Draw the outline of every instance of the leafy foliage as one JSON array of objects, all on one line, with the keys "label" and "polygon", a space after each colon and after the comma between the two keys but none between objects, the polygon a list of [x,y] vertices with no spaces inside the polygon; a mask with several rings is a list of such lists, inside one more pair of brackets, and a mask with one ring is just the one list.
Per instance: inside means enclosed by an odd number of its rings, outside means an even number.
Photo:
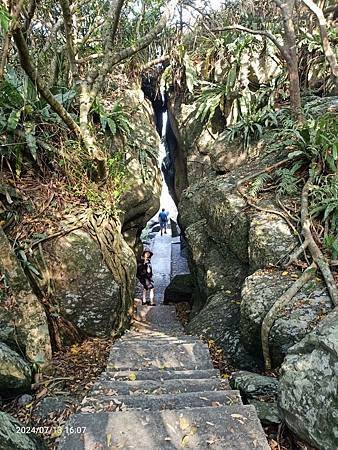
[{"label": "leafy foliage", "polygon": [[338,174],[336,173],[335,175],[324,177],[319,180],[318,184],[313,186],[311,194],[311,209],[310,211],[313,217],[322,216],[324,221],[330,219],[331,223],[331,228],[334,233],[338,234]]},{"label": "leafy foliage", "polygon": [[249,195],[256,197],[262,190],[264,186],[271,178],[271,176],[270,175],[266,173],[263,173],[256,177],[251,186],[249,191]]},{"label": "leafy foliage", "polygon": [[300,179],[296,176],[296,172],[300,169],[302,165],[300,162],[295,162],[291,168],[282,168],[277,170],[276,173],[279,178],[279,182],[277,187],[277,191],[282,194],[290,195],[295,194],[298,190],[297,185]]},{"label": "leafy foliage", "polygon": [[109,131],[113,136],[117,134],[124,134],[129,135],[132,130],[132,126],[129,120],[129,115],[123,108],[120,102],[117,101],[110,106],[109,109],[104,107],[97,98],[92,109],[98,114],[101,126],[103,132]]}]

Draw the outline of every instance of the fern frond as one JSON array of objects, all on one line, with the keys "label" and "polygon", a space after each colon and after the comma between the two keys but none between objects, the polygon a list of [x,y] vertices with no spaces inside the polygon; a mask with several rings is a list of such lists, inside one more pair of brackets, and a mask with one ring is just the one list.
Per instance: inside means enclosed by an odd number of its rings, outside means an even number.
[{"label": "fern frond", "polygon": [[255,179],[252,183],[251,187],[249,191],[249,195],[253,197],[257,197],[257,196],[262,190],[267,181],[271,180],[271,176],[270,175],[266,173],[263,173],[258,176]]}]

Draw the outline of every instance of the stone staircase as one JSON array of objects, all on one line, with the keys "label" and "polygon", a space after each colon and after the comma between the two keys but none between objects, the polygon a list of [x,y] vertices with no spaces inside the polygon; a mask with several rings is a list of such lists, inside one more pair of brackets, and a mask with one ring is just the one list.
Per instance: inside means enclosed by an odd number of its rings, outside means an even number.
[{"label": "stone staircase", "polygon": [[218,371],[213,368],[207,345],[192,337],[185,335],[181,326],[176,317],[174,306],[159,305],[152,307],[138,305],[133,329],[127,333],[113,345],[106,370],[93,387],[89,397],[85,398],[79,412],[71,417],[65,428],[60,440],[59,450],[94,450],[132,449],[143,450],[202,449],[221,449],[234,450],[269,449],[264,433],[253,406],[243,405],[238,391],[230,390],[227,381],[220,378]]}]

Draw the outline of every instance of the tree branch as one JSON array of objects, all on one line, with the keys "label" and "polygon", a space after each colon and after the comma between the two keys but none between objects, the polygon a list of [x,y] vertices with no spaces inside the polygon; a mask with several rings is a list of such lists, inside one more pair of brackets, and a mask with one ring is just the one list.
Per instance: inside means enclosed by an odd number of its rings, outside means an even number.
[{"label": "tree branch", "polygon": [[255,30],[239,25],[231,25],[233,26],[229,26],[219,29],[220,28],[215,29],[211,29],[212,32],[221,32],[230,30],[234,31],[238,31],[245,32],[250,34],[264,36],[271,40],[278,49],[285,60],[288,60],[289,56],[288,53],[282,44],[280,44],[276,37],[271,33],[265,30]]},{"label": "tree branch", "polygon": [[53,41],[54,38],[61,27],[62,27],[63,23],[63,17],[59,17],[57,21],[52,28],[49,36],[47,39],[45,44],[42,50],[42,53],[46,53],[51,45]]},{"label": "tree branch", "polygon": [[55,98],[48,88],[44,84],[40,78],[36,70],[33,66],[27,45],[26,41],[21,30],[17,29],[13,34],[14,39],[19,55],[21,65],[24,70],[33,83],[37,88],[40,94],[65,123],[72,132],[78,137],[80,137],[80,128],[71,116],[61,104]]},{"label": "tree branch", "polygon": [[124,60],[132,56],[148,46],[160,34],[172,17],[179,0],[171,0],[166,7],[156,27],[147,34],[138,40],[136,44],[120,51],[116,53],[109,53],[106,57],[106,59],[101,68],[100,72],[91,75],[88,80],[89,85],[93,87],[91,94],[92,98],[96,98],[95,97],[105,82],[107,74],[111,71],[112,67],[118,64]]},{"label": "tree branch", "polygon": [[0,64],[0,80],[3,78],[4,74],[4,70],[6,65],[8,54],[10,47],[12,35],[17,25],[17,20],[21,12],[24,2],[24,0],[20,0],[11,18],[10,27],[9,31],[6,34],[4,41],[3,50],[1,59]]},{"label": "tree branch", "polygon": [[26,32],[28,31],[32,20],[34,16],[37,5],[37,2],[38,4],[40,0],[31,0],[27,14],[27,15],[24,26],[24,31]]},{"label": "tree branch", "polygon": [[170,61],[170,56],[168,55],[164,55],[162,56],[157,58],[149,61],[141,67],[141,72],[146,70],[158,64],[165,63]]},{"label": "tree branch", "polygon": [[107,35],[105,45],[105,54],[110,54],[113,50],[113,46],[118,27],[122,10],[125,0],[114,0],[111,7],[106,27],[105,28]]},{"label": "tree branch", "polygon": [[74,43],[73,27],[72,18],[72,14],[70,9],[69,0],[60,0],[60,4],[62,9],[64,21],[64,25],[66,37],[66,43],[69,61],[72,74],[75,79],[79,78],[78,77],[78,71],[76,63],[76,59],[75,57],[76,53]]},{"label": "tree branch", "polygon": [[302,0],[303,2],[308,8],[316,17],[319,24],[321,39],[325,56],[330,66],[332,74],[335,78],[338,78],[338,65],[336,57],[331,47],[327,32],[326,21],[323,11],[316,5],[314,1],[310,0]]}]

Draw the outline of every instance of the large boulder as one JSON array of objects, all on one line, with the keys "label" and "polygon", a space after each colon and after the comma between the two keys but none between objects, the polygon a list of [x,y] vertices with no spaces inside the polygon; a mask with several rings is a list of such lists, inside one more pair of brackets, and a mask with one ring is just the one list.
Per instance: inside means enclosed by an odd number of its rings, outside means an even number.
[{"label": "large boulder", "polygon": [[289,428],[306,441],[321,450],[330,450],[338,448],[338,314],[338,310],[336,307],[318,326],[315,331],[309,334],[300,342],[289,350],[288,354],[282,366],[279,387],[279,406]]},{"label": "large boulder", "polygon": [[171,281],[169,285],[166,287],[164,295],[164,304],[172,303],[187,302],[191,302],[192,298],[193,288],[193,282],[191,274],[179,274],[174,277]]},{"label": "large boulder", "polygon": [[34,433],[27,433],[28,427],[22,424],[17,420],[8,414],[4,412],[0,412],[0,446],[1,450],[46,450],[46,447],[42,441]]},{"label": "large boulder", "polygon": [[54,289],[54,295],[60,306],[63,316],[73,323],[86,335],[103,337],[108,336],[113,332],[124,328],[127,324],[131,315],[136,267],[135,257],[131,249],[123,239],[118,221],[110,220],[99,227],[97,234],[93,235],[82,229],[76,230],[49,243],[45,249],[45,259]]},{"label": "large boulder", "polygon": [[[278,215],[259,211],[252,215],[250,221],[249,241],[248,245],[250,272],[254,272],[259,269],[272,265],[276,265],[282,261],[296,246],[298,241],[291,231],[288,225],[283,218]],[[273,204],[269,203],[264,205],[266,209],[274,210],[278,209]]]},{"label": "large boulder", "polygon": [[5,395],[23,392],[31,388],[32,377],[32,371],[30,365],[21,357],[4,343],[0,343],[0,394]]},{"label": "large boulder", "polygon": [[158,164],[157,158],[159,147],[159,134],[156,132],[153,109],[151,103],[145,97],[141,89],[132,87],[125,92],[122,102],[130,113],[130,121],[137,129],[137,133],[134,133],[132,142],[121,142],[117,135],[114,139],[113,148],[124,148],[124,153],[126,157],[124,173],[125,177],[125,185],[118,201],[118,206],[121,211],[122,230],[125,240],[133,249],[137,249],[142,230],[147,222],[156,214],[160,207],[159,201],[161,192],[162,180],[161,174]]},{"label": "large boulder", "polygon": [[202,308],[200,312],[194,316],[187,326],[187,331],[192,334],[214,340],[221,349],[233,360],[237,367],[249,370],[256,370],[261,368],[260,363],[249,354],[242,345],[240,340],[239,319],[240,310],[239,309],[239,303],[235,297],[225,292],[220,292],[208,298],[206,305]]},{"label": "large boulder", "polygon": [[244,212],[246,204],[244,200],[238,193],[234,192],[235,185],[235,181],[233,177],[215,177],[202,179],[185,190],[179,205],[179,222],[182,226],[184,230],[191,225],[200,220],[205,220],[206,224],[205,229],[209,236],[216,242],[218,247],[224,246],[244,265],[248,263],[248,250],[249,228],[250,224],[248,215]]},{"label": "large boulder", "polygon": [[189,259],[194,268],[193,274],[195,283],[199,288],[200,293],[205,299],[219,291],[227,290],[233,292],[237,290],[239,285],[244,279],[246,274],[245,270],[236,257],[230,250],[227,251],[225,247],[222,247],[208,235],[208,228],[206,220],[201,220],[187,227],[185,232],[188,248]]},{"label": "large boulder", "polygon": [[[320,320],[331,310],[331,301],[322,283],[316,279],[306,284],[295,296],[292,301],[283,310],[275,322],[270,332],[269,341],[270,352],[273,366],[278,367],[282,362],[289,349],[298,342],[317,325]],[[286,272],[271,270],[260,270],[245,279],[241,295],[241,312],[240,325],[242,342],[246,350],[262,360],[261,331],[261,326],[264,318],[273,305],[286,290],[290,287],[294,280],[293,275]]]},{"label": "large boulder", "polygon": [[230,382],[230,386],[234,389],[240,390],[241,394],[247,402],[248,399],[260,399],[263,397],[268,397],[271,399],[277,398],[278,384],[278,380],[275,378],[266,376],[251,372],[245,371],[239,371],[231,374]]},{"label": "large boulder", "polygon": [[0,272],[5,278],[9,289],[0,292],[0,340],[6,343],[11,347],[23,351],[26,357],[31,360],[48,361],[51,357],[51,345],[47,320],[44,308],[34,293],[26,276],[14,252],[10,243],[1,226],[0,227]]}]

